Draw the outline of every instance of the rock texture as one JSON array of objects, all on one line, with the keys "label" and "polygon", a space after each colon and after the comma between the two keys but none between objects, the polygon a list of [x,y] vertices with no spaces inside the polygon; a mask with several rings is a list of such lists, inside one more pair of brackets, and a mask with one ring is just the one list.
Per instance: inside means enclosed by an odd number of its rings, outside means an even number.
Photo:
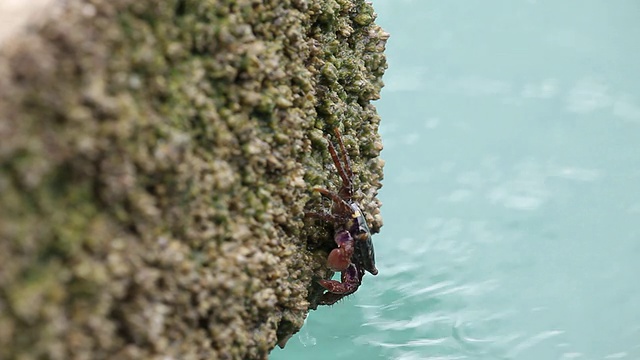
[{"label": "rock texture", "polygon": [[320,292],[314,280],[331,275],[324,262],[332,243],[330,226],[304,220],[304,209],[329,209],[330,204],[311,192],[313,185],[334,188],[340,185],[322,137],[336,127],[341,129],[356,175],[357,195],[375,232],[382,226],[376,194],[382,177],[381,142],[377,132],[379,118],[371,101],[378,98],[386,63],[383,52],[387,35],[375,24],[372,6],[360,0],[63,0],[39,2],[38,15],[10,34],[0,24],[0,174],[0,359],[266,359],[270,350],[298,331]]}]

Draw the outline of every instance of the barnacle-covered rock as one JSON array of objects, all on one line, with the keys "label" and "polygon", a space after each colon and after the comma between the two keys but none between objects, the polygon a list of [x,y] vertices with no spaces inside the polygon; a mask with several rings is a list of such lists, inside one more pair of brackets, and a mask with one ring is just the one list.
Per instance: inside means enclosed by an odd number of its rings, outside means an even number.
[{"label": "barnacle-covered rock", "polygon": [[263,359],[276,344],[282,344],[301,327],[318,289],[315,280],[328,274],[325,261],[331,241],[330,230],[304,222],[304,207],[321,202],[310,190],[313,186],[336,187],[322,135],[339,126],[352,160],[359,200],[375,233],[382,225],[376,196],[382,177],[381,142],[377,132],[379,119],[371,100],[378,99],[386,64],[383,52],[387,35],[375,24],[372,6],[360,0],[169,0],[41,0],[23,8],[0,9],[0,18],[25,21],[0,21],[0,358],[100,359],[104,358]]}]

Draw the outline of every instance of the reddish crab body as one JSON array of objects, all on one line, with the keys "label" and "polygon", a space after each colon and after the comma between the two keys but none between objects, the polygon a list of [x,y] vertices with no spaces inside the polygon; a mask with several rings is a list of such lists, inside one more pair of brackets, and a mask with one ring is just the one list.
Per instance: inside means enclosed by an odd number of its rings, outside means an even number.
[{"label": "reddish crab body", "polygon": [[347,153],[340,134],[337,128],[333,130],[342,154],[340,159],[333,144],[327,139],[329,151],[338,173],[342,180],[342,185],[337,193],[324,188],[314,188],[314,190],[333,201],[331,213],[324,213],[308,212],[307,216],[318,218],[334,225],[334,240],[337,247],[330,252],[327,261],[328,267],[334,271],[341,271],[341,281],[329,280],[319,280],[319,284],[327,290],[318,301],[322,305],[331,305],[344,297],[353,293],[357,290],[366,271],[376,276],[378,271],[375,265],[375,255],[370,230],[366,222],[364,214],[358,205],[353,199],[353,174]]}]

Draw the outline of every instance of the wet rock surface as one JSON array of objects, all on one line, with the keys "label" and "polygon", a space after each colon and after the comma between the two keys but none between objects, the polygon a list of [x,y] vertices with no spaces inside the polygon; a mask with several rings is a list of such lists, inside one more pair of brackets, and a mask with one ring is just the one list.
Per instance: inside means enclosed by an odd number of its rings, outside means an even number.
[{"label": "wet rock surface", "polygon": [[377,132],[379,118],[371,101],[378,98],[386,63],[383,52],[387,35],[375,24],[372,6],[357,0],[175,1],[50,1],[39,20],[0,42],[0,343],[0,358],[102,359],[107,358],[261,359],[299,329],[321,291],[314,280],[331,275],[324,260],[332,245],[330,225],[304,220],[304,209],[329,209],[330,203],[310,191],[314,185],[335,189],[340,183],[326,148],[324,135],[340,127],[356,176],[357,197],[375,233],[382,225],[376,196],[382,178],[381,141]]}]

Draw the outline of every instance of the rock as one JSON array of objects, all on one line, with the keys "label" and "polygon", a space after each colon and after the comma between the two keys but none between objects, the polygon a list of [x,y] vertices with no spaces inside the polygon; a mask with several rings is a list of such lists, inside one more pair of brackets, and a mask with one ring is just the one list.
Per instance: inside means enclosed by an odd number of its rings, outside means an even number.
[{"label": "rock", "polygon": [[378,99],[386,63],[383,52],[387,35],[375,24],[372,6],[359,0],[237,0],[231,1],[41,0],[36,5],[15,10],[15,22],[0,24],[0,293],[0,358],[99,359],[109,358],[266,359],[270,350],[300,329],[320,290],[315,280],[332,275],[324,262],[332,244],[330,227],[304,220],[304,209],[331,206],[310,190],[314,185],[334,188],[340,185],[322,135],[340,127],[357,176],[358,198],[375,233],[382,225],[376,196],[382,178],[381,143],[378,131],[379,118],[370,100]]}]

